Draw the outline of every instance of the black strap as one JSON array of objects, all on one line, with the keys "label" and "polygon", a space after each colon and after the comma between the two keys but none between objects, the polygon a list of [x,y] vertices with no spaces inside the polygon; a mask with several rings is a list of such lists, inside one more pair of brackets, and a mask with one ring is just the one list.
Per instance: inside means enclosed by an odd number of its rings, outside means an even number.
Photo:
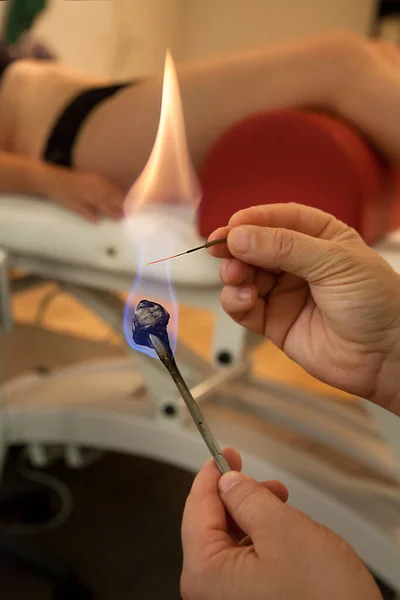
[{"label": "black strap", "polygon": [[131,85],[134,85],[139,82],[125,83],[87,90],[81,93],[73,100],[68,105],[62,113],[50,134],[43,155],[43,159],[47,162],[66,167],[73,168],[73,149],[75,141],[81,126],[94,107],[120,90]]}]

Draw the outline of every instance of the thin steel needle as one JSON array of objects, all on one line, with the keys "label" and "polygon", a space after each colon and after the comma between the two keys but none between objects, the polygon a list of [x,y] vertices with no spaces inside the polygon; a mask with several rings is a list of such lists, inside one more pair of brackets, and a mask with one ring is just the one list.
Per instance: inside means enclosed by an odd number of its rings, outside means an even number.
[{"label": "thin steel needle", "polygon": [[227,241],[227,237],[223,237],[206,243],[206,244],[193,248],[181,253],[146,263],[142,266],[147,266],[151,265],[165,261],[194,252],[199,250],[204,249],[211,247],[215,245],[224,243]]}]

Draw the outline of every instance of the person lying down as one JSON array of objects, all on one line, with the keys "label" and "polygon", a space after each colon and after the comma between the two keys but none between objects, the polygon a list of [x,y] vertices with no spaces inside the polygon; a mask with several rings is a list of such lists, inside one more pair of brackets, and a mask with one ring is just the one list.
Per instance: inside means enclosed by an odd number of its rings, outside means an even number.
[{"label": "person lying down", "polygon": [[[158,123],[161,94],[162,76],[126,82],[116,82],[73,70],[58,62],[27,59],[13,60],[3,50],[0,60],[0,193],[31,194],[65,206],[93,222],[103,218],[120,219],[123,215],[123,202],[126,193],[145,165],[153,145]],[[400,164],[400,144],[394,133],[393,123],[398,121],[400,78],[400,54],[397,48],[345,32],[315,37],[249,52],[178,66],[178,71],[190,153],[197,170],[214,140],[230,125],[249,114],[265,110],[301,107],[320,108],[338,115],[357,127],[393,164]]]}]

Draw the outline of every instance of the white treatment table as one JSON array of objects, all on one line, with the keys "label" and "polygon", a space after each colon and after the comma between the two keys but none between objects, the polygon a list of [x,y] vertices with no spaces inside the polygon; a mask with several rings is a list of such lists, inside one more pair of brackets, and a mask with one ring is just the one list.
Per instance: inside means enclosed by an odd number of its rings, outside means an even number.
[{"label": "white treatment table", "polygon": [[[250,351],[258,341],[233,323],[220,309],[218,265],[206,252],[199,252],[168,263],[177,302],[212,310],[216,316],[212,358],[209,363],[178,342],[177,360],[194,396],[201,402],[212,428],[222,445],[233,445],[243,453],[246,472],[260,479],[281,479],[290,489],[290,502],[317,520],[331,527],[349,541],[372,570],[400,593],[400,420],[364,401],[360,410],[353,405],[290,390],[279,385],[255,380],[250,373]],[[104,360],[61,369],[45,377],[37,373],[28,373],[4,384],[1,389],[3,433],[7,443],[54,443],[82,445],[140,454],[192,470],[197,470],[209,455],[164,369],[157,360],[131,350],[128,346],[125,360]],[[196,233],[192,212],[163,211],[137,214],[130,222],[89,224],[71,213],[56,206],[31,198],[1,197],[0,202],[0,247],[2,251],[3,275],[0,291],[3,328],[10,320],[7,310],[9,295],[47,280],[53,281],[106,321],[118,332],[122,333],[123,303],[118,292],[129,291],[139,271],[141,278],[137,288],[139,295],[170,299],[170,289],[165,281],[166,264],[140,269],[142,262],[185,250],[204,242]],[[357,478],[344,468],[325,460],[323,452],[309,452],[295,443],[297,438],[306,438],[315,445],[345,456],[380,475]],[[377,248],[400,273],[400,236],[394,233]],[[4,274],[5,264],[26,270],[27,276],[9,285]],[[137,389],[137,400],[132,399],[132,389]],[[143,400],[143,384],[148,393]]]}]

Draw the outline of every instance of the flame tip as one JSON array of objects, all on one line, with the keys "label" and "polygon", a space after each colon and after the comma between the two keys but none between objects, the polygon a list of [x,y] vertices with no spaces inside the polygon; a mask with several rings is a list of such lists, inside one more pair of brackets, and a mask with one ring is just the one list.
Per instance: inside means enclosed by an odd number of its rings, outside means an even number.
[{"label": "flame tip", "polygon": [[175,72],[175,62],[171,51],[167,48],[165,55],[164,70],[164,78],[165,80],[168,76],[171,77],[171,74]]}]

